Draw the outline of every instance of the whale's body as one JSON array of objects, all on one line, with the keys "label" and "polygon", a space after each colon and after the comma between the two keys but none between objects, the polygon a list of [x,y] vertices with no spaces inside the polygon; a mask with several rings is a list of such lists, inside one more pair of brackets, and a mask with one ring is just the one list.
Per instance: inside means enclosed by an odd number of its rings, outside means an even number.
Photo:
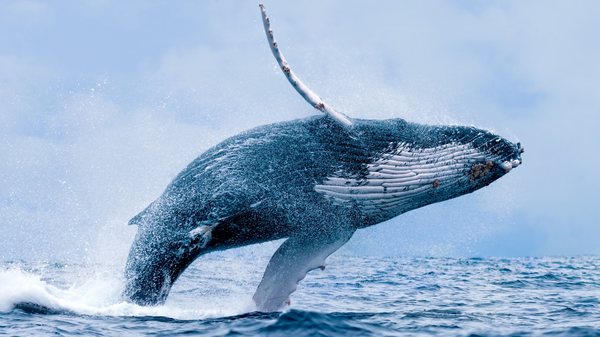
[{"label": "whale's body", "polygon": [[272,259],[254,298],[259,310],[276,310],[284,304],[300,279],[310,270],[322,266],[326,257],[346,242],[355,230],[381,222],[413,209],[468,193],[487,185],[507,172],[507,162],[511,167],[520,164],[520,147],[486,131],[470,127],[448,126],[428,126],[410,123],[400,119],[378,121],[370,120],[353,120],[354,126],[350,131],[331,120],[327,115],[259,127],[232,137],[203,153],[176,177],[161,196],[129,222],[140,226],[129,256],[126,272],[127,281],[125,295],[139,304],[156,304],[164,301],[173,282],[194,259],[205,253],[284,238],[288,238]]},{"label": "whale's body", "polygon": [[191,262],[202,254],[257,243],[287,238],[271,259],[253,298],[258,311],[275,311],[287,303],[298,282],[311,270],[323,266],[326,258],[344,244],[357,229],[373,225],[417,208],[472,192],[493,182],[521,163],[521,147],[489,132],[471,127],[418,125],[399,119],[377,121],[353,119],[327,105],[296,76],[283,56],[275,39],[264,6],[260,5],[264,27],[271,50],[288,81],[305,100],[326,115],[317,117],[262,126],[232,137],[203,153],[177,176],[158,199],[129,222],[139,227],[127,261],[124,297],[139,304],[158,304],[164,302],[173,283]]}]

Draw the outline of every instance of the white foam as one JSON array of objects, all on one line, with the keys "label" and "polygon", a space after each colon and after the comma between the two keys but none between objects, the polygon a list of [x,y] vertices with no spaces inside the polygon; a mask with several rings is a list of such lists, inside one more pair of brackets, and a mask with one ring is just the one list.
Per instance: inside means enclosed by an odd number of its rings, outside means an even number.
[{"label": "white foam", "polygon": [[168,301],[165,305],[149,307],[140,306],[123,301],[120,296],[123,286],[122,278],[106,273],[95,273],[92,277],[81,283],[66,287],[61,287],[48,283],[38,275],[15,267],[11,268],[0,268],[0,312],[8,312],[14,309],[18,304],[29,303],[55,311],[71,312],[76,314],[108,316],[161,316],[179,319],[197,319],[238,315],[249,311],[251,307],[247,300],[232,297],[223,299],[217,301],[213,298],[200,298],[193,303],[184,304],[176,301]]}]

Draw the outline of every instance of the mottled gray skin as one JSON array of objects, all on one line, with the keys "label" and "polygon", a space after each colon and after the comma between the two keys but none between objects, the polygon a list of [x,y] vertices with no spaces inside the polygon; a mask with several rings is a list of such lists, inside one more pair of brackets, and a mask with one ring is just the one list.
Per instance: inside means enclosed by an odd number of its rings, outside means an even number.
[{"label": "mottled gray skin", "polygon": [[[158,199],[129,222],[140,226],[127,260],[125,297],[139,305],[163,304],[173,283],[192,261],[202,254],[299,235],[314,235],[319,237],[373,225],[412,209],[469,193],[489,184],[506,173],[500,166],[501,161],[521,160],[519,146],[486,131],[470,127],[446,126],[428,126],[410,123],[400,119],[378,121],[372,120],[353,120],[353,128],[343,128],[324,115],[259,127],[232,137],[203,153],[178,175]],[[447,144],[471,144],[491,159],[476,163],[464,160],[464,178],[446,186],[436,186],[413,202],[409,208],[399,208],[394,213],[365,214],[358,208],[338,205],[321,193],[315,191],[315,186],[324,182],[327,178],[343,172],[358,179],[367,175],[367,166],[401,143],[412,149],[425,149]],[[189,232],[204,225],[214,226],[210,240],[201,243],[202,238],[191,237]],[[473,177],[473,166],[493,161],[495,165],[484,175]]]}]

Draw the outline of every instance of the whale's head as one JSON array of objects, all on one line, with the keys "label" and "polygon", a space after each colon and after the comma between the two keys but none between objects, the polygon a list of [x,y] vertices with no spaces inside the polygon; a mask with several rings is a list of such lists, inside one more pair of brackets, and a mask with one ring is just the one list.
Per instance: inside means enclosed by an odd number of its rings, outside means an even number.
[{"label": "whale's head", "polygon": [[401,134],[409,134],[408,138],[399,141],[381,160],[397,167],[386,172],[396,175],[397,187],[409,185],[407,193],[413,190],[415,202],[421,205],[429,204],[457,197],[472,192],[489,185],[521,165],[524,150],[520,143],[514,143],[498,135],[486,130],[468,126],[430,126],[406,123]]},{"label": "whale's head", "polygon": [[316,191],[321,193],[336,204],[360,210],[367,218],[365,224],[370,225],[393,217],[405,212],[430,204],[450,199],[473,192],[492,183],[520,165],[522,160],[523,147],[491,132],[473,127],[455,126],[432,126],[410,123],[400,119],[383,121],[355,120],[355,129],[358,135],[359,143],[371,148],[369,158],[361,171],[351,170],[340,170],[315,187]]},{"label": "whale's head", "polygon": [[485,130],[469,127],[442,127],[438,136],[444,139],[441,151],[447,150],[447,154],[442,154],[439,159],[440,167],[449,169],[450,173],[454,164],[457,168],[456,184],[459,185],[458,193],[463,191],[472,192],[488,185],[500,178],[523,163],[521,156],[525,150],[520,143],[514,143],[502,137]]},{"label": "whale's head", "polygon": [[435,145],[429,148],[436,158],[435,162],[429,161],[434,173],[437,168],[440,179],[432,183],[434,189],[442,188],[442,180],[446,180],[448,188],[442,190],[451,198],[465,193],[469,193],[486,186],[500,178],[522,163],[522,156],[524,149],[520,143],[514,143],[489,131],[472,127],[451,126],[447,127],[431,127],[431,137]]}]

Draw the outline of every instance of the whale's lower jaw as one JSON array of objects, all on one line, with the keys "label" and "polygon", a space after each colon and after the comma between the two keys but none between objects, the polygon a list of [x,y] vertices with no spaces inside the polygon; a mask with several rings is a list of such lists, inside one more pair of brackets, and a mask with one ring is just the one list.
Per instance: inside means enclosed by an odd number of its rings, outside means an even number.
[{"label": "whale's lower jaw", "polygon": [[[384,154],[378,159],[367,165],[367,175],[358,176],[350,172],[339,171],[314,187],[315,191],[321,194],[338,206],[358,209],[368,218],[381,222],[411,210],[433,203],[453,198],[473,191],[487,185],[508,171],[495,167],[491,158],[469,144],[452,143],[425,149],[414,149],[407,144],[401,143],[394,149]],[[493,159],[500,161],[499,157]]]}]

